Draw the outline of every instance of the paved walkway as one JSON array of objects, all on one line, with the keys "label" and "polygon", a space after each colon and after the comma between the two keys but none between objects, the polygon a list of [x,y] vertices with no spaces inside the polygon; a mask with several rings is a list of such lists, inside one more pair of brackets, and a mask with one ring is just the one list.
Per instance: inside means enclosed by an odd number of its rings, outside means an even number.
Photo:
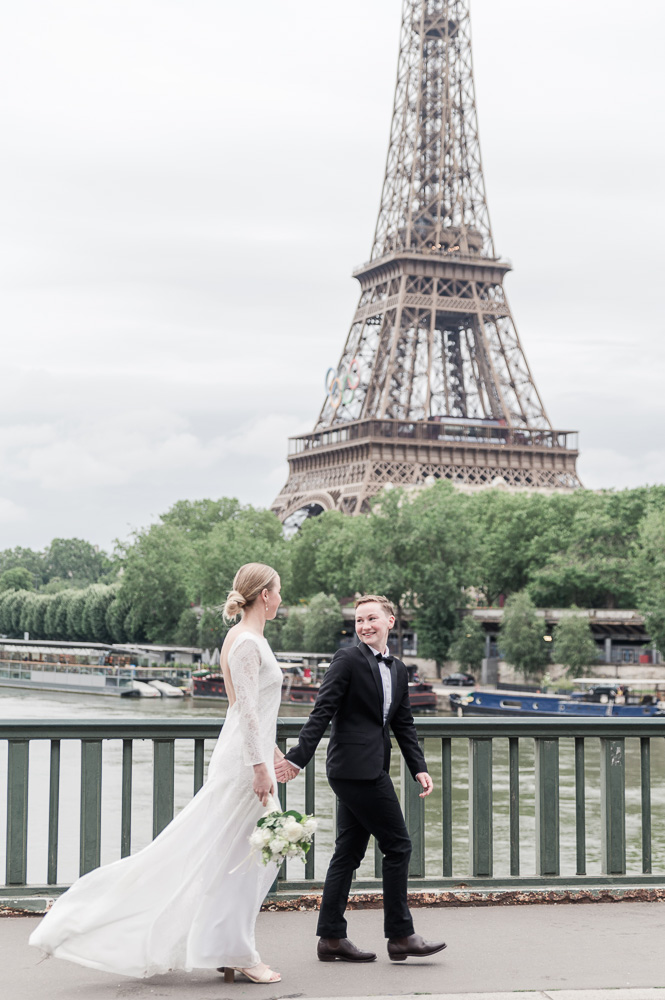
[{"label": "paved walkway", "polygon": [[608,903],[415,909],[416,929],[427,938],[445,938],[449,948],[429,961],[410,960],[395,965],[386,959],[381,910],[349,912],[349,936],[360,945],[378,951],[378,961],[368,965],[317,962],[315,955],[315,912],[261,913],[256,938],[263,957],[281,971],[283,979],[278,985],[226,984],[217,973],[206,970],[189,974],[177,973],[140,980],[100,973],[58,960],[43,960],[26,942],[38,918],[0,918],[0,997],[4,1000],[206,1000],[237,1000],[269,998],[372,998],[458,995],[456,1000],[622,1000],[665,1000],[665,903]]}]

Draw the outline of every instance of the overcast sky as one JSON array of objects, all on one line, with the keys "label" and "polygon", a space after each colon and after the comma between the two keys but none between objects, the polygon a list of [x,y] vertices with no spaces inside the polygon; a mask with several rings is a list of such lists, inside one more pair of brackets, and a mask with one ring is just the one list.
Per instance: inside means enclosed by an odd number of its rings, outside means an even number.
[{"label": "overcast sky", "polygon": [[[322,401],[324,371],[338,360],[358,298],[350,270],[369,256],[384,170],[396,65],[402,0],[252,0],[33,0],[5,6],[0,31],[0,330],[0,546],[43,546],[56,536],[80,536],[104,546],[153,520],[178,499],[229,495],[267,507],[286,480],[287,436],[311,430]],[[580,476],[588,487],[622,487],[665,481],[663,291],[663,59],[665,7],[654,0],[628,8],[617,0],[560,0],[556,5],[524,0],[471,0],[479,128],[496,249],[514,262],[505,284],[529,363],[554,426],[580,430]]]}]

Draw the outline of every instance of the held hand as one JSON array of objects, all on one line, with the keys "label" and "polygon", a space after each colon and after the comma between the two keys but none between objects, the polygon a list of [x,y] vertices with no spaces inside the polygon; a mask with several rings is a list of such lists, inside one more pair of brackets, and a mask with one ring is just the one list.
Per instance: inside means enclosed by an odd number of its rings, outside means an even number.
[{"label": "held hand", "polygon": [[423,792],[419,793],[419,797],[427,797],[433,790],[433,782],[429,772],[421,772],[416,775],[416,780],[420,783],[423,788]]},{"label": "held hand", "polygon": [[297,776],[299,772],[298,769],[292,766],[283,756],[275,765],[275,771],[278,782],[285,783],[291,780]]},{"label": "held hand", "polygon": [[267,805],[268,797],[274,793],[275,789],[266,765],[262,763],[254,765],[254,771],[253,790],[261,802],[264,807]]}]

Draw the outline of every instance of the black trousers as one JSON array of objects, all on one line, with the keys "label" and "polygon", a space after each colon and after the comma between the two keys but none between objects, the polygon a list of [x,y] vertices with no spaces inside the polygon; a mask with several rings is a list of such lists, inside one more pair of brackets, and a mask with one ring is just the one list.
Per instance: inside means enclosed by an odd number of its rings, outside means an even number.
[{"label": "black trousers", "polygon": [[407,889],[408,869],[412,846],[395,790],[388,773],[384,770],[376,780],[329,779],[330,786],[338,799],[336,845],[326,876],[317,929],[318,936],[328,938],[343,938],[347,936],[347,923],[344,916],[354,871],[358,868],[366,852],[370,835],[375,837],[383,854],[383,868],[384,929],[386,937],[403,937],[414,933],[412,918],[407,903]]}]

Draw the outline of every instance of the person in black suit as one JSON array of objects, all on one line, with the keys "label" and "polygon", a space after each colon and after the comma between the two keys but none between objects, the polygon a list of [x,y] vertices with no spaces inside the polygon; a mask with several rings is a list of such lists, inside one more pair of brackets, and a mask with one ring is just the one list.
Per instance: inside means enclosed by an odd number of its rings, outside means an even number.
[{"label": "person in black suit", "polygon": [[377,954],[357,948],[347,937],[347,924],[344,916],[353,875],[365,854],[371,834],[376,838],[383,855],[384,928],[391,960],[400,961],[409,956],[425,957],[444,949],[444,942],[426,942],[416,933],[407,903],[407,884],[411,842],[389,772],[391,746],[389,727],[393,732],[411,773],[422,787],[421,798],[429,795],[434,787],[417,737],[409,702],[407,670],[401,661],[388,654],[387,637],[395,622],[394,608],[384,596],[366,595],[356,600],[356,630],[360,645],[337,650],[327,670],[309,719],[301,730],[298,742],[275,767],[278,780],[289,781],[310,761],[329,723],[332,729],[327,754],[327,777],[338,800],[336,845],[326,876],[317,929],[319,960],[374,961]]}]

